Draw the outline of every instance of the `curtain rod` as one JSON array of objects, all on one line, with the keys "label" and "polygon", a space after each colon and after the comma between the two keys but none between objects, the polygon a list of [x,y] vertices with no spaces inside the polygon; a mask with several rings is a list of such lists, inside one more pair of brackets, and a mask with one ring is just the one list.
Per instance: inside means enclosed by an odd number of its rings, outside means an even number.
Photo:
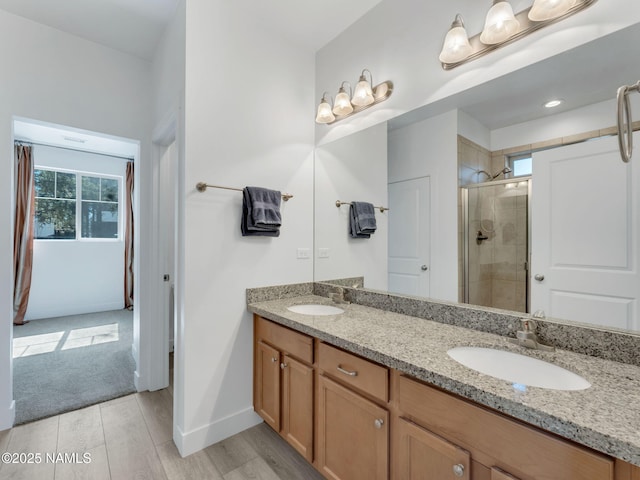
[{"label": "curtain rod", "polygon": [[44,143],[30,141],[15,139],[14,144],[31,146],[35,145],[61,149],[74,151],[78,151],[88,153],[99,155],[130,161],[134,161],[134,158],[110,154],[89,151],[78,148],[73,148]]}]

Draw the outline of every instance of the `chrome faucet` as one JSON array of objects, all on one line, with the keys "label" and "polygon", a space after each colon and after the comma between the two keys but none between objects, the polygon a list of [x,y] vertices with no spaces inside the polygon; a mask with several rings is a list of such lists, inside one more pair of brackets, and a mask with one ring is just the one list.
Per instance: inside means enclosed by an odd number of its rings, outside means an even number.
[{"label": "chrome faucet", "polygon": [[538,336],[535,332],[537,324],[534,320],[529,319],[521,319],[522,325],[522,330],[517,330],[515,339],[510,339],[511,342],[527,348],[545,351],[555,351],[554,347],[540,343]]},{"label": "chrome faucet", "polygon": [[344,288],[338,287],[337,288],[338,292],[329,293],[329,297],[334,303],[339,304],[346,304],[350,303],[349,301],[345,299],[345,292]]}]

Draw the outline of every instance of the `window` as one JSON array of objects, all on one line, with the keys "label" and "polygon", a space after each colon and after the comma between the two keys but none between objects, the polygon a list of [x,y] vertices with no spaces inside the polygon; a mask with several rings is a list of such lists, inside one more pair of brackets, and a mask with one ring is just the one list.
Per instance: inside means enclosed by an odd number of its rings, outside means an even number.
[{"label": "window", "polygon": [[523,155],[509,157],[509,161],[512,172],[512,177],[528,176],[532,174],[532,158],[531,154],[525,154]]},{"label": "window", "polygon": [[34,238],[39,239],[119,239],[119,203],[121,182],[118,178],[36,168],[34,172],[35,182],[35,221]]}]

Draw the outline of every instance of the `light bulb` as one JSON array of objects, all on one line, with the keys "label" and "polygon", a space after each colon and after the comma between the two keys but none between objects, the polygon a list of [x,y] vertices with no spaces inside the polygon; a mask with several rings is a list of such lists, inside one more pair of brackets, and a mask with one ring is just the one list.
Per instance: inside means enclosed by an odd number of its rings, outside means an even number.
[{"label": "light bulb", "polygon": [[460,15],[456,15],[456,17],[445,37],[445,38],[442,50],[439,56],[439,60],[443,63],[457,63],[467,58],[472,52],[472,48],[469,42],[467,33]]},{"label": "light bulb", "polygon": [[520,25],[514,15],[511,5],[505,0],[494,0],[494,4],[486,15],[485,25],[480,37],[480,41],[487,45],[491,45],[501,43],[510,38],[519,29]]},{"label": "light bulb", "polygon": [[335,120],[335,116],[332,112],[331,105],[327,101],[324,94],[318,107],[316,119],[316,123],[325,124],[331,123]]},{"label": "light bulb", "polygon": [[353,112],[353,107],[349,95],[345,91],[344,87],[341,86],[337,95],[336,94],[333,110],[333,114],[342,116],[347,115]]},{"label": "light bulb", "polygon": [[535,0],[533,5],[528,14],[528,18],[533,21],[544,21],[553,19],[563,15],[568,11],[576,4],[576,0]]},{"label": "light bulb", "polygon": [[358,83],[355,88],[353,98],[351,102],[353,105],[360,106],[366,106],[374,103],[374,99],[372,90],[371,85],[366,79],[364,72],[369,70],[363,70]]}]

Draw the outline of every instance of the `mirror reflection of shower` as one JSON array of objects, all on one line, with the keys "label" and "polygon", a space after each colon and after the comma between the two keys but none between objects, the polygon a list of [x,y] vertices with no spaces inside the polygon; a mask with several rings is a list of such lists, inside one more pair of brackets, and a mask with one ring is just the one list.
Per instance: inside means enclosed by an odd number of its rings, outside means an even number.
[{"label": "mirror reflection of shower", "polygon": [[530,177],[502,180],[494,180],[499,176],[511,171],[507,166],[493,175],[486,173],[490,181],[463,186],[464,240],[464,302],[472,304],[524,312],[528,312],[529,212]]}]

